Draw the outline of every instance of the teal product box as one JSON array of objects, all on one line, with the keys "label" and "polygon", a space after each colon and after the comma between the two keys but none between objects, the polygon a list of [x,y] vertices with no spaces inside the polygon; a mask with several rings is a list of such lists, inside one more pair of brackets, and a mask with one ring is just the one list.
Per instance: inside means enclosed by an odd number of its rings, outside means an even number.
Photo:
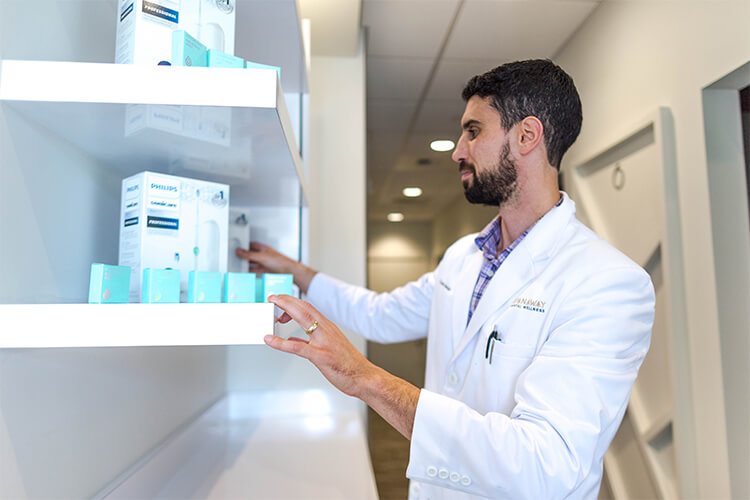
[{"label": "teal product box", "polygon": [[234,273],[230,272],[225,274],[224,278],[223,295],[223,302],[228,303],[252,303],[256,302],[256,275],[253,273]]},{"label": "teal product box", "polygon": [[180,293],[180,274],[179,270],[173,269],[166,269],[144,268],[143,273],[142,296],[141,303],[179,303]]},{"label": "teal product box", "polygon": [[108,265],[99,263],[92,263],[91,268],[89,294],[88,303],[128,303],[129,299],[130,279],[131,268],[127,266]]},{"label": "teal product box", "polygon": [[282,294],[291,295],[293,294],[293,276],[290,274],[281,274],[265,273],[259,283],[258,283],[257,289],[256,302],[267,302],[268,295],[278,295]]},{"label": "teal product box", "polygon": [[213,49],[209,49],[207,52],[207,66],[210,67],[239,68],[244,68],[244,59]]},{"label": "teal product box", "polygon": [[171,62],[173,66],[182,66],[207,67],[207,49],[203,44],[184,30],[177,30],[172,32],[172,45]]},{"label": "teal product box", "polygon": [[195,271],[190,271],[188,278],[188,286],[187,303],[221,303],[222,281],[222,274],[219,272]]},{"label": "teal product box", "polygon": [[280,81],[281,77],[280,73],[281,69],[282,68],[275,66],[262,64],[249,61],[245,61],[245,67],[249,69],[273,69],[277,71],[278,77]]}]

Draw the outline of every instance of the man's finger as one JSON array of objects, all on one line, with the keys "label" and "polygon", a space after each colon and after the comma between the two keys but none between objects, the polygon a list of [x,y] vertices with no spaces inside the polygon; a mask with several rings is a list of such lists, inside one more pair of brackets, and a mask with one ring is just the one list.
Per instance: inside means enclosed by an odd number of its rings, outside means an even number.
[{"label": "man's finger", "polygon": [[251,250],[240,248],[236,248],[235,253],[237,257],[247,260],[256,260],[258,256],[259,252]]},{"label": "man's finger", "polygon": [[253,241],[251,241],[249,246],[250,250],[257,251],[262,251],[267,249],[268,247],[265,245],[261,243]]},{"label": "man's finger", "polygon": [[307,358],[306,351],[309,346],[307,341],[297,338],[284,339],[274,335],[266,335],[264,338],[264,342],[271,347],[280,351],[297,355],[304,358]]},{"label": "man's finger", "polygon": [[275,304],[283,310],[302,328],[307,329],[316,320],[320,321],[323,317],[311,305],[306,302],[289,295],[270,295],[268,301]]},{"label": "man's finger", "polygon": [[276,322],[280,323],[285,324],[292,320],[292,318],[288,313],[284,312],[281,316],[276,319]]}]

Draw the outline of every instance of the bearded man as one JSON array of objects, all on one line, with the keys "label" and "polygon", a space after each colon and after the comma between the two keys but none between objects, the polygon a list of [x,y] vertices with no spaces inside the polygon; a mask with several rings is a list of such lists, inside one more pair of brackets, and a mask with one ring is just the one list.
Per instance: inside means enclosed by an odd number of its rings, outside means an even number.
[{"label": "bearded man", "polygon": [[[411,441],[407,475],[411,480],[409,498],[596,499],[601,484],[603,458],[624,415],[632,385],[649,346],[654,314],[654,293],[649,274],[576,220],[574,202],[557,186],[561,158],[578,136],[582,120],[581,101],[571,77],[547,59],[508,63],[471,79],[462,93],[467,105],[461,121],[462,133],[453,153],[468,202],[497,206],[499,213],[482,232],[461,238],[448,249],[436,269],[415,281],[383,295],[348,285],[283,256],[267,246],[253,243],[250,250],[236,250],[255,270],[291,273],[310,303],[284,295],[268,299],[286,311],[281,321],[295,320],[309,334],[306,339],[265,338],[270,347],[307,358],[341,391],[364,401]],[[350,344],[334,322],[377,342],[398,342],[427,337],[426,387],[420,389],[372,364]]]}]

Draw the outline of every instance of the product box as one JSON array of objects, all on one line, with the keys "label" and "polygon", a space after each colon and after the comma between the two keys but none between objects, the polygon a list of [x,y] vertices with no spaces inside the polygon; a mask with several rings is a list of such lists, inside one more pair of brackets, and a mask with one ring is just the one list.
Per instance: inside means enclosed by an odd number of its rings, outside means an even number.
[{"label": "product box", "polygon": [[142,270],[146,268],[165,269],[169,268],[181,271],[180,282],[180,297],[183,302],[187,300],[189,271],[207,271],[224,273],[227,269],[227,251],[229,189],[227,185],[149,172],[142,172],[122,181],[119,254],[119,264],[131,267],[130,300],[136,303],[140,297]]},{"label": "product box", "polygon": [[207,53],[207,67],[214,67],[237,68],[244,68],[244,59],[213,49],[209,49]]},{"label": "product box", "polygon": [[129,299],[131,271],[129,267],[109,265],[98,263],[92,263],[91,268],[89,294],[88,303],[128,303]]},{"label": "product box", "polygon": [[254,303],[256,300],[256,275],[253,273],[234,273],[230,272],[225,274],[224,279],[223,298],[223,302],[228,303]]},{"label": "product box", "polygon": [[171,65],[176,66],[207,67],[207,50],[205,46],[187,32],[183,30],[177,30],[172,33],[172,38]]},{"label": "product box", "polygon": [[236,0],[119,0],[117,12],[116,49],[115,63],[157,65],[171,60],[172,44],[172,32],[176,30],[185,30],[207,47],[234,55],[235,9]]},{"label": "product box", "polygon": [[227,271],[234,273],[246,273],[250,267],[247,261],[236,256],[236,248],[248,249],[250,244],[250,235],[249,212],[248,208],[238,207],[230,207],[229,214],[229,233],[228,256]]},{"label": "product box", "polygon": [[180,303],[180,272],[175,269],[159,269],[145,268],[143,271],[143,279],[141,295],[141,301],[144,303]]},{"label": "product box", "polygon": [[282,294],[289,295],[293,295],[293,276],[290,274],[283,274],[265,273],[256,285],[256,302],[266,302],[269,295],[278,295]]},{"label": "product box", "polygon": [[280,67],[263,64],[250,61],[245,61],[245,67],[249,69],[272,69],[277,70],[278,78],[281,79],[280,71],[282,71]]},{"label": "product box", "polygon": [[218,272],[194,271],[190,271],[188,278],[188,290],[187,303],[220,303],[222,290],[222,274]]}]

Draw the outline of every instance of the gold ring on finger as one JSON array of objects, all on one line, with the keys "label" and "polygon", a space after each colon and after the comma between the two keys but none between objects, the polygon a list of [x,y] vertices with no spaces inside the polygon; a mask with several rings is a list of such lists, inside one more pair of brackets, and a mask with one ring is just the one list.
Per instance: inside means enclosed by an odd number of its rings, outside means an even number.
[{"label": "gold ring on finger", "polygon": [[305,330],[308,335],[312,335],[313,332],[318,328],[319,324],[317,320],[315,321],[314,321],[312,325]]}]

